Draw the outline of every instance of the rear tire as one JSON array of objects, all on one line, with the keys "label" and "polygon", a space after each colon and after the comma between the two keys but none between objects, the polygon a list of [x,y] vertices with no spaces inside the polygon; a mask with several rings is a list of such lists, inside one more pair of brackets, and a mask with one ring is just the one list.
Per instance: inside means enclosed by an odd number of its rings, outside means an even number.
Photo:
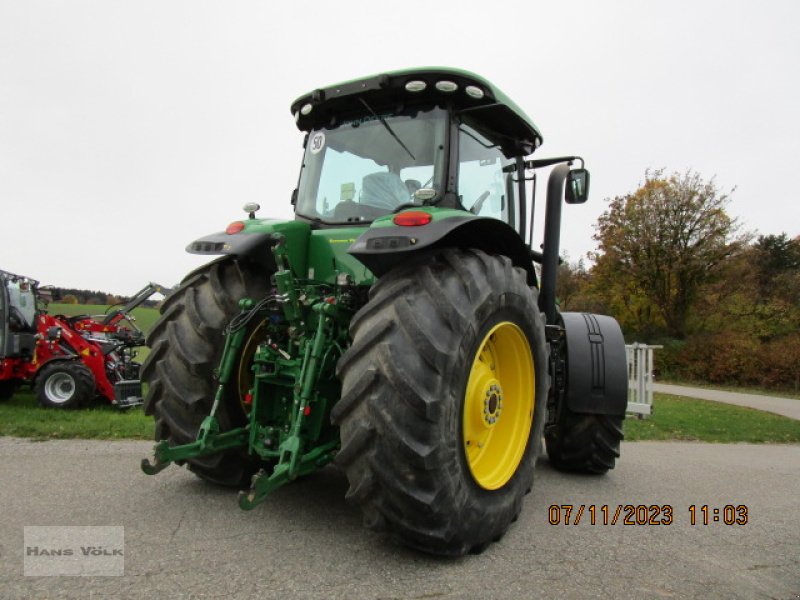
[{"label": "rear tire", "polygon": [[620,455],[620,443],[623,438],[623,417],[610,415],[588,414],[578,414],[571,411],[567,406],[562,406],[558,421],[552,431],[548,432],[545,437],[548,457],[552,465],[559,470],[583,472],[593,474],[604,474],[615,466],[615,461]]},{"label": "rear tire", "polygon": [[[544,328],[535,291],[527,287],[524,271],[513,268],[510,259],[481,252],[446,250],[425,264],[403,266],[382,277],[370,292],[370,302],[355,315],[351,325],[352,345],[337,365],[343,394],[332,412],[333,422],[340,425],[342,445],[335,462],[345,470],[350,484],[347,497],[361,506],[366,527],[387,530],[406,545],[432,554],[450,556],[480,551],[501,538],[520,512],[524,495],[531,490],[549,383]],[[493,438],[475,436],[475,430],[491,430]],[[483,460],[489,448],[503,458]],[[515,375],[515,366],[532,376]],[[510,423],[509,435],[499,433]],[[483,442],[469,446],[470,437]],[[497,398],[491,398],[497,382]]]},{"label": "rear tire", "polygon": [[[267,294],[269,274],[238,258],[225,257],[202,267],[187,276],[176,291],[165,300],[160,310],[161,316],[148,335],[147,345],[152,349],[141,369],[141,379],[149,385],[144,404],[145,414],[154,416],[156,425],[155,440],[168,440],[171,446],[189,443],[195,440],[201,422],[210,412],[217,387],[214,371],[219,365],[224,343],[224,329],[239,311],[238,301],[244,297],[260,299]],[[264,463],[247,455],[246,451],[235,449],[217,454],[187,460],[188,468],[201,478],[222,485],[241,487],[249,484],[250,477]],[[244,425],[246,417],[240,403],[238,385],[233,380],[216,415],[222,431]]]},{"label": "rear tire", "polygon": [[90,369],[82,363],[74,361],[58,361],[44,365],[36,376],[35,385],[35,393],[40,405],[47,408],[74,409],[90,404],[96,393],[96,386],[94,377]]}]

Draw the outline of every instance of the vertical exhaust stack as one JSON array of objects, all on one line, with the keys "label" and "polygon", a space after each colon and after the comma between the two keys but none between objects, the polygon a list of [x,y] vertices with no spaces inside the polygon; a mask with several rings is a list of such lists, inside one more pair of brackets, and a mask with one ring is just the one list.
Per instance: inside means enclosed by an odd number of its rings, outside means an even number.
[{"label": "vertical exhaust stack", "polygon": [[571,168],[566,164],[561,164],[552,169],[549,176],[547,190],[542,268],[539,303],[539,308],[546,314],[546,321],[548,325],[554,324],[556,319],[556,285],[559,260],[562,199],[564,191],[564,182]]}]

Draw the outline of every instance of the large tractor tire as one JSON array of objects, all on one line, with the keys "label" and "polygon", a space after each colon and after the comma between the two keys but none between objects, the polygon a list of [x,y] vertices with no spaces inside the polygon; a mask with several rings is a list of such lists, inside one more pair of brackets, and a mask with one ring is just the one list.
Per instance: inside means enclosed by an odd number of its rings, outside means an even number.
[{"label": "large tractor tire", "polygon": [[623,416],[592,414],[578,414],[573,412],[566,406],[562,406],[557,423],[545,436],[548,457],[551,464],[559,470],[583,472],[593,474],[604,474],[609,470],[614,468],[615,461],[620,455],[620,443],[623,437]]},{"label": "large tractor tire", "polygon": [[499,540],[519,514],[524,496],[530,489],[543,425],[548,386],[547,357],[544,327],[535,292],[526,285],[525,273],[513,267],[509,259],[476,251],[445,250],[425,263],[400,267],[382,277],[371,290],[369,303],[356,314],[351,325],[352,345],[337,365],[342,384],[342,398],[333,409],[332,420],[340,425],[342,446],[335,462],[346,471],[350,486],[347,497],[361,506],[366,527],[386,530],[408,546],[437,555],[453,556],[482,551],[490,542]]},{"label": "large tractor tire", "polygon": [[82,407],[90,404],[96,394],[96,385],[94,377],[90,369],[82,363],[74,360],[65,361],[59,360],[47,364],[37,373],[34,388],[39,404],[44,407],[51,408],[73,409]]},{"label": "large tractor tire", "polygon": [[[173,446],[194,441],[203,418],[210,413],[217,387],[214,371],[219,365],[225,340],[224,329],[239,312],[238,301],[245,297],[260,300],[269,290],[269,273],[237,258],[225,257],[192,272],[182,282],[178,289],[164,301],[159,318],[146,340],[151,351],[142,367],[142,380],[149,385],[144,404],[145,414],[154,416],[156,425],[155,440],[166,440]],[[250,477],[262,464],[239,449],[213,455],[188,459],[188,468],[201,478],[222,485],[241,487],[249,484]],[[234,378],[216,415],[222,430],[244,425],[246,421],[238,378]],[[237,374],[249,372],[239,364],[234,367]]]}]

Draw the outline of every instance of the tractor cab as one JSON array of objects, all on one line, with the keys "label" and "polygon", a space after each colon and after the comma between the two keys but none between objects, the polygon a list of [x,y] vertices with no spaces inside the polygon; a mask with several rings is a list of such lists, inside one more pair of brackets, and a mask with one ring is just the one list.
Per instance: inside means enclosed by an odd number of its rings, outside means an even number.
[{"label": "tractor cab", "polygon": [[29,278],[0,270],[0,359],[11,356],[18,356],[24,354],[32,354],[35,341],[37,308],[36,303],[36,289],[38,282]]},{"label": "tractor cab", "polygon": [[299,128],[307,132],[305,151],[296,198],[296,217],[320,228],[370,223],[376,219],[408,208],[432,206],[455,209],[502,220],[523,235],[524,206],[524,183],[522,157],[532,153],[543,141],[536,126],[510,99],[484,79],[465,71],[432,68],[392,72],[317,90],[296,100],[291,107]]},{"label": "tractor cab", "polygon": [[[533,251],[531,238],[535,191],[535,168],[573,162],[577,157],[536,160],[527,159],[543,142],[537,126],[512,100],[485,79],[466,71],[440,68],[422,68],[381,74],[318,89],[299,98],[290,106],[298,128],[306,133],[299,183],[292,195],[296,218],[291,224],[255,219],[256,203],[247,203],[248,220],[231,223],[224,231],[205,236],[186,246],[194,254],[247,256],[275,269],[270,249],[274,235],[285,237],[293,273],[333,284],[340,272],[358,283],[369,284],[399,265],[446,247],[473,247],[491,254],[503,254],[526,272],[529,285],[551,282],[543,297],[554,305],[554,285],[558,259],[558,232],[565,179],[567,184],[567,201],[584,202],[588,188],[588,172],[562,165],[551,172],[546,216],[551,243],[544,242],[545,252]],[[538,276],[533,262],[542,263],[542,277]],[[526,184],[533,179],[534,183],[526,198]],[[307,251],[309,244],[319,251]]]}]

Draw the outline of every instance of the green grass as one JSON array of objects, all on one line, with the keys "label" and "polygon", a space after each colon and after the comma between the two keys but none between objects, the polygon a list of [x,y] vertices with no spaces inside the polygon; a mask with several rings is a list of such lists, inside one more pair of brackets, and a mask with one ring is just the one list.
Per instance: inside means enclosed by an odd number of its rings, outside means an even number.
[{"label": "green grass", "polygon": [[800,421],[753,409],[700,400],[690,399],[664,394],[655,394],[652,417],[642,420],[628,418],[625,422],[625,439],[630,441],[653,440],[688,440],[719,443],[747,442],[752,443],[800,443]]},{"label": "green grass", "polygon": [[26,389],[18,391],[9,401],[0,402],[0,436],[9,436],[39,439],[145,439],[152,440],[154,436],[154,423],[152,417],[145,416],[141,408],[134,408],[123,411],[108,404],[99,404],[88,409],[72,410],[46,409],[39,406],[33,394]]}]

